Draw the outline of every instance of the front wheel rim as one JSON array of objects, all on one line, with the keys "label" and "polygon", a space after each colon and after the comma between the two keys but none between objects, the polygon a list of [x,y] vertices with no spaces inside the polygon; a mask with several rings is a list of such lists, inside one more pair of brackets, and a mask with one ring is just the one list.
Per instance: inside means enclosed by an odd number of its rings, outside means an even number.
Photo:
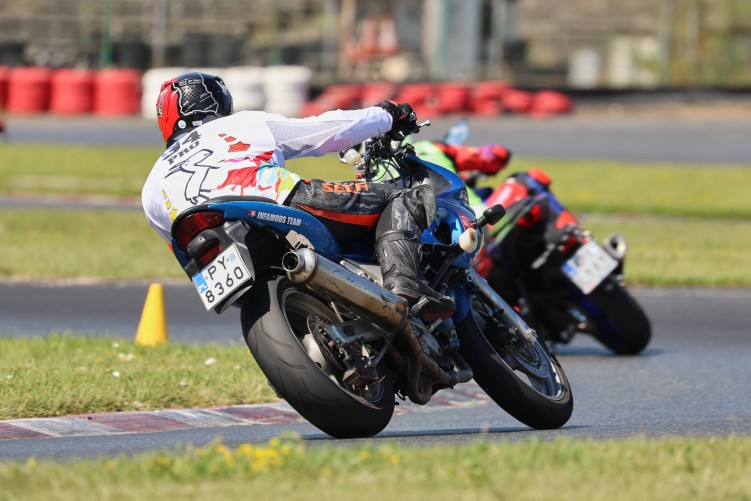
[{"label": "front wheel rim", "polygon": [[[516,335],[511,338],[503,341],[495,340],[491,337],[486,337],[491,347],[502,361],[513,371],[517,378],[539,394],[552,401],[557,401],[565,398],[567,389],[561,376],[561,371],[554,359],[543,346],[539,338],[531,346]],[[489,319],[487,312],[480,310],[475,310],[479,318],[481,328],[484,332]]]},{"label": "front wheel rim", "polygon": [[524,374],[523,380],[534,390],[552,400],[559,400],[566,394],[558,366],[543,347],[539,339],[532,345],[527,344],[520,340],[516,340],[506,345],[505,356],[499,353],[507,364],[518,374]]}]

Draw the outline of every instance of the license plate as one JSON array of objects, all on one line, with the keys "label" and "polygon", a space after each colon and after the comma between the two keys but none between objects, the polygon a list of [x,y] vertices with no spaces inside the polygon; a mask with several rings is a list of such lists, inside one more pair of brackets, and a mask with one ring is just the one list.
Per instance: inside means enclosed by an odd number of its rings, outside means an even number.
[{"label": "license plate", "polygon": [[207,266],[200,272],[193,276],[192,281],[206,309],[210,310],[245,284],[251,277],[247,267],[239,254],[238,247],[234,244],[221,253]]},{"label": "license plate", "polygon": [[574,255],[563,264],[562,270],[572,281],[576,285],[586,294],[590,293],[594,289],[617,267],[618,262],[612,257],[594,241],[590,241],[580,247]]}]

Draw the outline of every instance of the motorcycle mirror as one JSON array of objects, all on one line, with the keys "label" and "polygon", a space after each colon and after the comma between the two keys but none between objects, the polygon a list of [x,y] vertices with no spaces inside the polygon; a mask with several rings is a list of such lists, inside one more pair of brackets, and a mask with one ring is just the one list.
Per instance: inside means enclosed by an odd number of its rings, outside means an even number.
[{"label": "motorcycle mirror", "polygon": [[506,213],[506,209],[500,204],[495,204],[489,208],[484,211],[482,216],[477,220],[477,227],[479,228],[489,224],[493,225],[500,221],[504,217]]}]

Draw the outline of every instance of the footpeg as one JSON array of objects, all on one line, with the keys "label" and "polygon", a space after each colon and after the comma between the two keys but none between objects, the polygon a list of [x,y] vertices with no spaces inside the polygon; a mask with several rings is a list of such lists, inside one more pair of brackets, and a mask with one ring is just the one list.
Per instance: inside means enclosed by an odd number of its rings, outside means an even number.
[{"label": "footpeg", "polygon": [[450,318],[453,314],[455,310],[455,304],[453,300],[447,296],[438,299],[427,296],[423,296],[409,309],[415,315],[416,315],[427,324],[431,323],[439,319],[444,320]]}]

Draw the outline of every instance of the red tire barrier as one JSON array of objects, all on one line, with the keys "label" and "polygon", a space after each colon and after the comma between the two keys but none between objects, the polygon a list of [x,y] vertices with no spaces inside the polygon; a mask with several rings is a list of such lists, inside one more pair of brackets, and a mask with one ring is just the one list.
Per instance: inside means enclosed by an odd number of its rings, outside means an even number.
[{"label": "red tire barrier", "polygon": [[94,111],[97,115],[110,116],[132,115],[140,112],[141,88],[141,71],[133,69],[109,69],[100,71],[95,75]]},{"label": "red tire barrier", "polygon": [[479,115],[490,116],[500,115],[503,111],[503,105],[502,101],[504,93],[508,91],[510,87],[506,82],[490,81],[476,83],[473,87],[469,101],[470,110]]},{"label": "red tire barrier", "polygon": [[409,103],[421,118],[434,117],[452,113],[469,113],[477,115],[498,116],[505,112],[520,114],[529,114],[534,117],[544,117],[571,112],[573,108],[572,98],[562,93],[550,90],[532,92],[514,88],[504,81],[483,81],[474,83],[455,82],[435,83],[431,82],[409,83],[400,85],[388,82],[376,82],[361,84],[337,84],[329,86],[315,101],[305,104],[303,116],[316,115],[332,109],[370,106],[386,99],[401,103]]},{"label": "red tire barrier", "polygon": [[361,106],[366,107],[374,105],[383,101],[393,99],[397,91],[398,85],[390,82],[375,82],[363,84],[361,91]]},{"label": "red tire barrier", "polygon": [[361,89],[359,84],[335,84],[329,86],[314,100],[303,105],[300,114],[302,117],[318,115],[326,111],[337,109],[355,109],[360,107],[361,96]]},{"label": "red tire barrier", "polygon": [[305,117],[316,116],[326,111],[331,111],[323,108],[324,107],[316,102],[312,101],[304,104],[300,111],[300,117]]},{"label": "red tire barrier", "polygon": [[393,100],[398,103],[409,103],[419,118],[441,115],[437,108],[438,102],[437,98],[436,85],[431,83],[416,83],[414,84],[405,84],[401,87]]},{"label": "red tire barrier", "polygon": [[320,104],[329,110],[338,109],[354,109],[359,107],[360,99],[360,86],[357,84],[338,84],[331,85],[315,100]]},{"label": "red tire barrier", "polygon": [[438,91],[438,109],[442,114],[459,113],[465,113],[469,108],[470,88],[468,84],[462,83],[444,83],[439,86]]},{"label": "red tire barrier", "polygon": [[61,69],[53,72],[51,83],[51,91],[50,112],[59,115],[75,115],[92,113],[94,104],[94,90],[95,72],[91,70],[67,69]]},{"label": "red tire barrier", "polygon": [[23,114],[35,114],[47,112],[49,104],[52,70],[48,68],[38,67],[19,67],[11,70],[9,77],[8,92],[8,103],[7,108],[10,113]]},{"label": "red tire barrier", "polygon": [[501,81],[482,81],[475,84],[473,88],[473,96],[483,99],[497,99],[501,97],[503,93],[511,88],[507,82]]},{"label": "red tire barrier", "polygon": [[551,91],[540,91],[534,94],[531,105],[530,114],[532,116],[541,118],[559,114],[563,114],[571,112],[573,107],[571,98],[559,92]]},{"label": "red tire barrier", "polygon": [[5,66],[0,66],[0,110],[4,110],[7,104],[8,88],[10,69]]},{"label": "red tire barrier", "polygon": [[524,114],[530,111],[532,104],[533,95],[531,92],[515,89],[508,89],[502,94],[501,101],[504,109],[517,114]]}]

